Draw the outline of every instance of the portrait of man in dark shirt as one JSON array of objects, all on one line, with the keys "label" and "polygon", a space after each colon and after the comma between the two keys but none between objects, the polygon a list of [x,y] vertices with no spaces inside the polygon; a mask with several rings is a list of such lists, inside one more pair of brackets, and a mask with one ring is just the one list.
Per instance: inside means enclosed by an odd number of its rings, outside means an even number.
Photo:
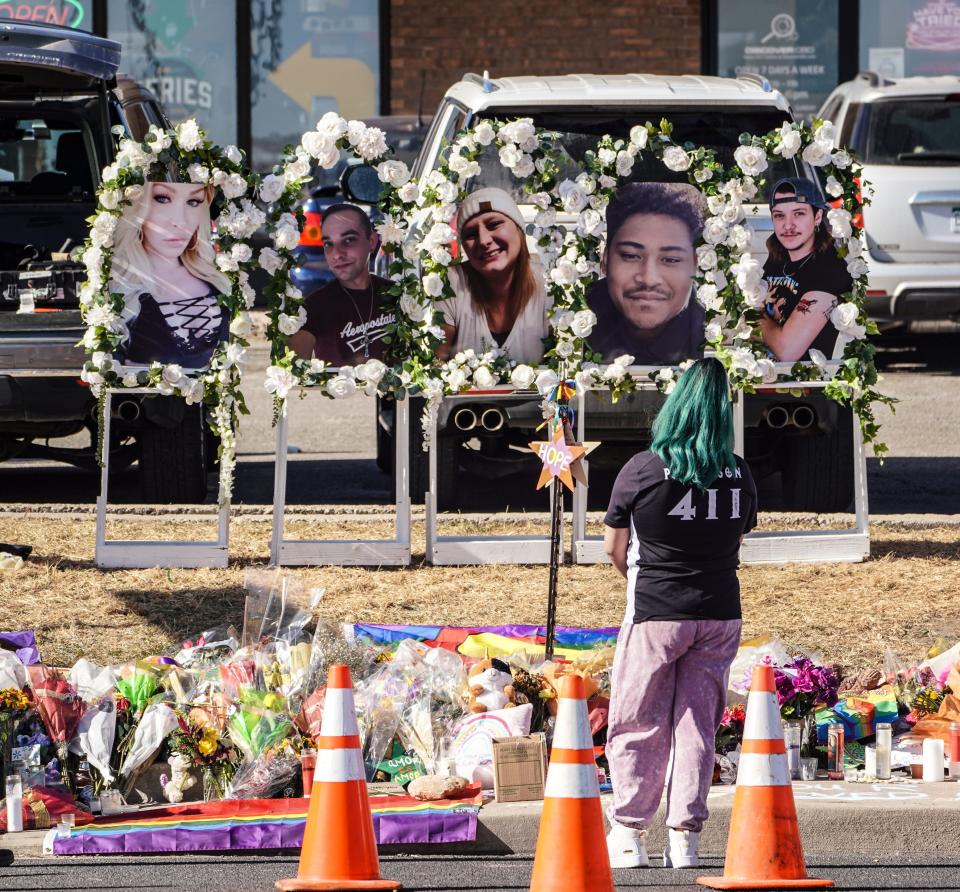
[{"label": "portrait of man in dark shirt", "polygon": [[289,346],[303,359],[318,358],[337,366],[357,365],[371,358],[382,359],[387,351],[383,339],[394,320],[394,314],[384,309],[386,290],[391,284],[389,280],[370,274],[370,256],[376,247],[376,239],[369,218],[362,208],[342,202],[327,209],[320,220],[325,258],[335,278],[306,297],[305,304],[307,317],[305,325],[289,339]]},{"label": "portrait of man in dark shirt", "polygon": [[630,183],[623,186],[607,208],[607,242],[602,261],[603,278],[590,289],[586,298],[598,319],[588,343],[607,362],[623,354],[632,354],[637,365],[674,365],[685,359],[702,357],[705,317],[703,307],[693,298],[696,257],[695,245],[702,231],[703,215],[698,190],[683,184],[653,183]]}]

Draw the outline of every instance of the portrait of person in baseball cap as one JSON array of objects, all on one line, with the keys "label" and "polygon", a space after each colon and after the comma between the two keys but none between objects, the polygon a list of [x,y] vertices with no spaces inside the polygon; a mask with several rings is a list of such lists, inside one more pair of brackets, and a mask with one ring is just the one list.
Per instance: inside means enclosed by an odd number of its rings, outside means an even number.
[{"label": "portrait of person in baseball cap", "polygon": [[769,204],[774,233],[767,239],[768,258],[764,266],[764,276],[769,292],[760,323],[762,339],[774,359],[787,362],[808,358],[808,351],[813,347],[831,359],[838,345],[838,333],[831,320],[831,314],[842,294],[851,290],[853,282],[844,262],[838,255],[826,221],[827,205],[817,184],[805,178],[786,178],[778,181],[769,192]]},{"label": "portrait of person in baseball cap", "polygon": [[703,355],[705,310],[693,296],[697,257],[695,248],[704,224],[701,192],[686,183],[636,182],[622,185],[606,210],[607,240],[601,263],[602,278],[587,293],[588,304],[598,318],[588,343],[607,362],[626,353],[632,355],[637,365],[671,365]]}]

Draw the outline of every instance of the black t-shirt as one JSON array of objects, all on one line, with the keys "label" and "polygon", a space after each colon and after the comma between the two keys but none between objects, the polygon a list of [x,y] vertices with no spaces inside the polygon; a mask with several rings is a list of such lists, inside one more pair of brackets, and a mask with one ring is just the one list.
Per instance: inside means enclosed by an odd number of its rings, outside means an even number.
[{"label": "black t-shirt", "polygon": [[383,310],[387,290],[392,284],[389,280],[371,275],[373,290],[372,301],[370,291],[347,289],[335,279],[310,294],[305,301],[307,319],[303,328],[316,338],[314,356],[337,366],[357,365],[371,358],[383,359],[387,348],[382,339],[387,333],[387,327],[395,322],[394,314]]},{"label": "black t-shirt", "polygon": [[604,522],[609,527],[631,529],[628,550],[628,595],[627,620],[740,619],[739,583],[736,575],[740,536],[755,526],[757,501],[754,481],[746,462],[736,456],[736,470],[727,470],[705,491],[669,479],[669,471],[660,458],[649,450],[635,455],[618,474]]},{"label": "black t-shirt", "polygon": [[605,278],[592,285],[587,294],[588,307],[597,315],[597,322],[589,339],[590,348],[601,355],[602,361],[609,362],[624,354],[632,354],[636,365],[675,365],[686,359],[702,357],[705,337],[705,311],[692,295],[684,309],[670,320],[656,339],[644,340],[636,337],[634,331],[611,300]]},{"label": "black t-shirt", "polygon": [[798,261],[776,262],[769,256],[764,266],[763,275],[769,286],[770,292],[768,306],[775,307],[778,301],[783,300],[779,308],[779,325],[784,325],[793,312],[803,313],[816,312],[825,315],[825,324],[809,346],[821,351],[829,360],[832,356],[839,333],[830,320],[830,314],[837,302],[822,307],[813,307],[803,298],[806,293],[816,291],[825,292],[837,297],[853,288],[853,280],[847,270],[845,262],[831,248],[821,253],[814,253]]}]

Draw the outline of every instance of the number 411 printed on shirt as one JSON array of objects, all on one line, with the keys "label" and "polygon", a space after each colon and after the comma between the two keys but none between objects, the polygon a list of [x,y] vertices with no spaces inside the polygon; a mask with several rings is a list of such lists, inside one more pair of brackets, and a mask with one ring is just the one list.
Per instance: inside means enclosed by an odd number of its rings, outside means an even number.
[{"label": "number 411 printed on shirt", "polygon": [[[694,520],[697,515],[697,507],[693,504],[694,490],[692,487],[677,504],[668,512],[669,516],[679,517],[683,520]],[[704,491],[707,496],[707,512],[704,520],[719,520],[717,512],[717,489],[708,489]],[[740,488],[730,489],[730,519],[740,519]]]}]

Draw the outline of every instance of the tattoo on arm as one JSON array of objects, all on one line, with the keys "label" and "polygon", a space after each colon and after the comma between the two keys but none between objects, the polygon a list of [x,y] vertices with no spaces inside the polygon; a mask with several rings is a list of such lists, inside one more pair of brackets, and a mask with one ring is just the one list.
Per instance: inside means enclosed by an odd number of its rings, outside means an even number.
[{"label": "tattoo on arm", "polygon": [[827,308],[826,306],[823,315],[829,322],[833,309],[837,307],[839,302],[837,298],[834,298]]},{"label": "tattoo on arm", "polygon": [[803,315],[809,314],[816,301],[812,301],[805,298],[800,298],[795,308],[796,312]]}]

